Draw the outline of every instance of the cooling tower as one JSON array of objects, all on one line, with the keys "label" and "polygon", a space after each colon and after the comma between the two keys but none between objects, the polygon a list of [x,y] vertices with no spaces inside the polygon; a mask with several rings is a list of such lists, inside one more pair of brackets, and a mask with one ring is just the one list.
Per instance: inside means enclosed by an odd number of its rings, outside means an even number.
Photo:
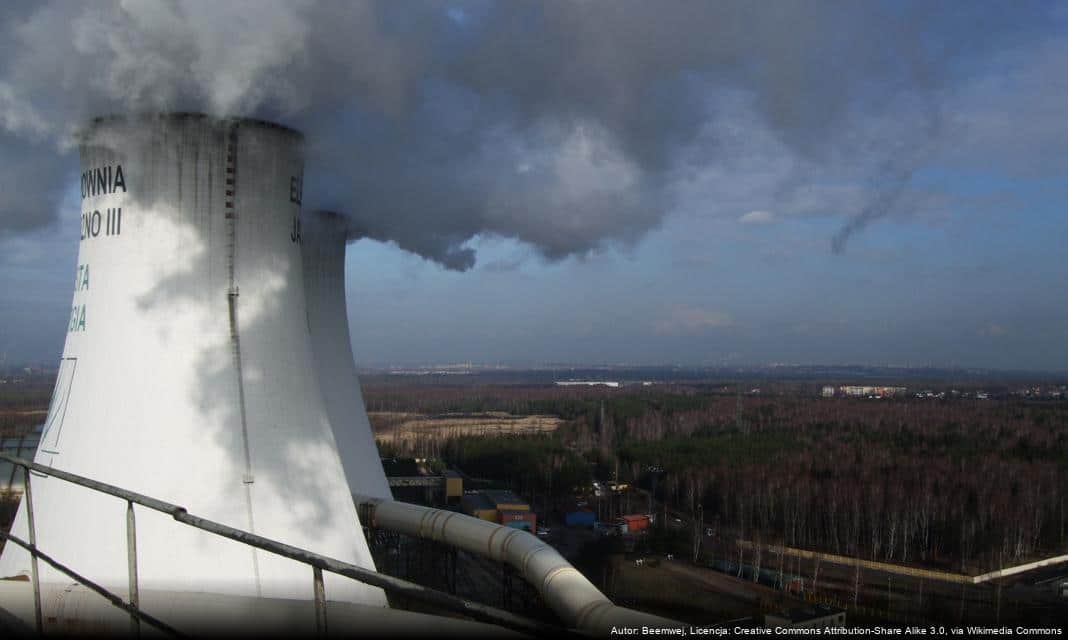
[{"label": "cooling tower", "polygon": [[346,305],[344,267],[347,235],[343,220],[334,212],[315,211],[303,213],[302,222],[304,280],[307,299],[308,324],[311,334],[312,347],[327,415],[330,421],[350,490],[355,493],[367,496],[388,499],[392,498],[371,429],[357,376],[352,352]]},{"label": "cooling tower", "polygon": [[[72,306],[59,376],[36,461],[181,505],[198,516],[373,569],[326,412],[314,364],[306,308],[299,219],[303,165],[301,135],[289,129],[251,120],[219,120],[194,114],[96,120],[81,139],[81,233]],[[308,599],[313,596],[310,567],[184,526],[159,513],[137,509],[138,568],[142,588]],[[125,591],[127,572],[124,502],[57,479],[34,475],[32,482],[38,547],[88,578]],[[386,606],[382,591],[328,573],[326,591],[328,599]],[[0,577],[29,570],[28,556],[9,544],[0,560]],[[70,582],[42,564],[42,582]],[[26,514],[20,507],[14,532],[26,536]]]}]

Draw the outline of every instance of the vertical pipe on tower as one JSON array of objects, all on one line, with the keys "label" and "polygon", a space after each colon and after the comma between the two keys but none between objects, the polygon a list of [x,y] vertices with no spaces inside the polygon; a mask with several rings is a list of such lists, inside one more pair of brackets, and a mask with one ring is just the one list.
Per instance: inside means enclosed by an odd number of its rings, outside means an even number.
[{"label": "vertical pipe on tower", "polygon": [[[36,530],[33,507],[33,501],[31,485],[31,473],[28,467],[24,467],[24,501],[28,530],[28,541],[30,546],[36,548]],[[38,558],[34,554],[31,558],[31,577],[33,589],[35,624],[38,635],[43,634],[43,626],[40,583]]]},{"label": "vertical pipe on tower", "polygon": [[[127,501],[127,515],[126,520],[128,564],[128,597],[130,605],[139,609],[139,594],[137,570],[136,523],[133,501]],[[130,617],[131,627],[131,633],[136,636],[140,635],[140,618],[132,613]]]}]

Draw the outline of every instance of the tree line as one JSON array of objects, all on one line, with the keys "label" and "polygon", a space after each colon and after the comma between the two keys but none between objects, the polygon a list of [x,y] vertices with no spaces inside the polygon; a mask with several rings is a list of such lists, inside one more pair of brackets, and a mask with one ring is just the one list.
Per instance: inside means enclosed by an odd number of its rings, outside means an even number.
[{"label": "tree line", "polygon": [[[618,468],[620,479],[650,487],[649,468],[662,469],[657,498],[671,509],[702,516],[721,535],[893,562],[969,571],[990,570],[1039,556],[1068,552],[1068,403],[1048,402],[908,399],[880,400],[723,394],[695,385],[623,389],[493,386],[419,389],[415,404],[449,410],[460,406],[476,411],[553,414],[568,421],[553,437],[490,438],[464,437],[442,443],[440,454],[503,480],[528,493],[568,491],[586,478],[579,468],[604,480]],[[399,387],[389,401],[406,410]]]}]

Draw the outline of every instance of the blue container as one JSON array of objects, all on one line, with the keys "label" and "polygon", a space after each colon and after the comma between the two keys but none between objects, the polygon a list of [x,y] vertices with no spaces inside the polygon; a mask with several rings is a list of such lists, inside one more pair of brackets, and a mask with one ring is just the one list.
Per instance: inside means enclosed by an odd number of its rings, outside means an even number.
[{"label": "blue container", "polygon": [[596,519],[593,511],[581,510],[565,513],[565,524],[568,526],[583,526],[592,527]]}]

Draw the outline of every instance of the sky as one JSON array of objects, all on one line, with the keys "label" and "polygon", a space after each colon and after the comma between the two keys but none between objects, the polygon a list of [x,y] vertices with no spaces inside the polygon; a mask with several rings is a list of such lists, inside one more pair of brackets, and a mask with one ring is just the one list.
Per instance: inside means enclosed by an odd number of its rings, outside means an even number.
[{"label": "sky", "polygon": [[518,364],[554,362],[707,365],[778,363],[836,363],[1064,370],[1068,361],[1068,261],[1062,255],[1068,244],[1068,8],[1056,2],[600,2],[121,2],[9,2],[0,7],[0,351],[11,361],[52,362],[61,354],[78,240],[76,131],[99,114],[175,110],[270,119],[302,130],[307,142],[303,206],[344,212],[349,220],[348,292],[354,351],[361,364],[472,362]]}]

